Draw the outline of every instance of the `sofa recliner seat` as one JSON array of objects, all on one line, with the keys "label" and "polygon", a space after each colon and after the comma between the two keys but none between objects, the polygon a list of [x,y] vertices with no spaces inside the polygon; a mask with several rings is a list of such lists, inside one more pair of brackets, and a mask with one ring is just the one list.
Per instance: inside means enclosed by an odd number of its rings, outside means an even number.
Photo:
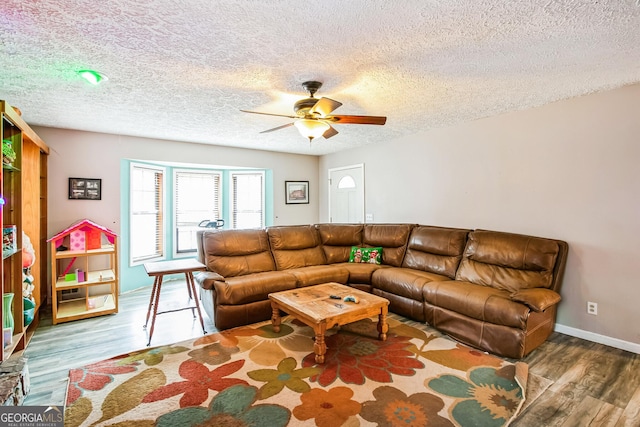
[{"label": "sofa recliner seat", "polygon": [[327,263],[326,257],[321,245],[320,237],[314,226],[302,225],[296,226],[271,227],[266,230],[274,260],[277,269],[288,272],[297,278],[297,288],[331,282],[346,284],[350,278],[348,270],[339,266]]},{"label": "sofa recliner seat", "polygon": [[555,321],[556,307],[560,300],[559,289],[563,274],[568,246],[566,242],[516,234],[483,230],[477,230],[469,233],[462,260],[456,272],[455,281],[434,283],[429,287],[423,287],[425,315],[425,322],[469,345],[512,358],[521,358],[545,341],[552,332]]},{"label": "sofa recliner seat", "polygon": [[272,292],[293,289],[297,286],[297,278],[288,272],[276,270],[267,235],[265,230],[253,229],[255,230],[232,230],[222,233],[207,234],[205,238],[197,238],[199,259],[206,265],[207,271],[195,273],[194,278],[201,288],[200,295],[204,311],[213,321],[217,328],[221,330],[252,323],[257,319],[269,318],[271,310],[267,295]]},{"label": "sofa recliner seat", "polygon": [[421,322],[425,322],[423,302],[423,288],[431,282],[436,281],[451,280],[445,276],[437,275],[432,273],[399,267],[395,267],[375,272],[375,278],[372,279],[373,285],[372,293],[390,300],[390,311]]},{"label": "sofa recliner seat", "polygon": [[425,322],[423,288],[431,282],[439,282],[453,279],[462,256],[468,234],[470,230],[428,226],[414,226],[407,242],[407,250],[400,267],[375,272],[372,281],[373,293],[386,298],[390,301],[389,310],[421,322]]}]

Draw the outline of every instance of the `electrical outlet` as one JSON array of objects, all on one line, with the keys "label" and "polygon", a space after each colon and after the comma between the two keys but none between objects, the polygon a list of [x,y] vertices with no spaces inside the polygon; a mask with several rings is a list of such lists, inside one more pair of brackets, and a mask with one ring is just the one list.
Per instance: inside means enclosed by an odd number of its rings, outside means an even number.
[{"label": "electrical outlet", "polygon": [[366,213],[366,221],[368,222],[372,222],[374,218],[373,213]]},{"label": "electrical outlet", "polygon": [[598,308],[598,304],[594,302],[587,302],[587,313],[593,315],[597,315]]}]

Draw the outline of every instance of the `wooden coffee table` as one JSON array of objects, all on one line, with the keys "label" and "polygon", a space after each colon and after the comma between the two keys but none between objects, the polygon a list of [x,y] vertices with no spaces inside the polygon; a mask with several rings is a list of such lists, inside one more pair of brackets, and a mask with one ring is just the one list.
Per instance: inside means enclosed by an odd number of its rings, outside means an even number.
[{"label": "wooden coffee table", "polygon": [[[272,324],[275,332],[279,332],[281,322],[280,309],[313,328],[315,335],[314,353],[316,363],[323,363],[326,351],[325,334],[326,330],[338,325],[343,325],[378,315],[378,323],[377,328],[380,340],[386,340],[386,335],[388,330],[387,317],[389,301],[384,298],[343,285],[336,283],[323,284],[268,294],[272,308]],[[343,298],[350,295],[359,298],[359,303],[347,302]],[[331,295],[338,295],[341,299],[331,299]]]}]

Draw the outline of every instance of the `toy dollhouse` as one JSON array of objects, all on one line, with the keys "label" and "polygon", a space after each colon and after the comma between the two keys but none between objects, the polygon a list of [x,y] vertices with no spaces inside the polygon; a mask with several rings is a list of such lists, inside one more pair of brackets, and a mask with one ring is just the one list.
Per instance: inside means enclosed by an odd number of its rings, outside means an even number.
[{"label": "toy dollhouse", "polygon": [[52,292],[53,324],[118,312],[118,286],[119,280],[117,268],[117,236],[113,231],[90,220],[84,219],[59,232],[47,241],[51,244],[52,264],[52,274],[54,285]]}]

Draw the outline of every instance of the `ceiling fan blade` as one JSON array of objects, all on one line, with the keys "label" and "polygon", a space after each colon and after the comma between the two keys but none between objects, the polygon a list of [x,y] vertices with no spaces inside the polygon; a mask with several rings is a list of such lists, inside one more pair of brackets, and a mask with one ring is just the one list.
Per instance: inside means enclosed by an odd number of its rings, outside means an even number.
[{"label": "ceiling fan blade", "polygon": [[335,115],[330,118],[333,122],[340,124],[361,124],[384,125],[386,122],[386,117],[382,116],[368,116],[346,115]]},{"label": "ceiling fan blade", "polygon": [[322,117],[326,116],[343,104],[339,102],[325,97],[321,97],[316,103],[309,111],[310,114],[318,113]]},{"label": "ceiling fan blade", "polygon": [[326,139],[328,139],[338,134],[339,132],[334,128],[330,126],[330,128],[325,131],[322,136]]},{"label": "ceiling fan blade", "polygon": [[262,112],[253,111],[245,110],[241,110],[239,111],[247,113],[256,114],[265,115],[282,117],[295,118],[299,118],[298,116],[288,115],[279,114]]},{"label": "ceiling fan blade", "polygon": [[275,131],[286,128],[292,126],[293,126],[294,123],[292,122],[287,124],[273,128],[260,132],[261,134],[263,133],[267,133]]}]

